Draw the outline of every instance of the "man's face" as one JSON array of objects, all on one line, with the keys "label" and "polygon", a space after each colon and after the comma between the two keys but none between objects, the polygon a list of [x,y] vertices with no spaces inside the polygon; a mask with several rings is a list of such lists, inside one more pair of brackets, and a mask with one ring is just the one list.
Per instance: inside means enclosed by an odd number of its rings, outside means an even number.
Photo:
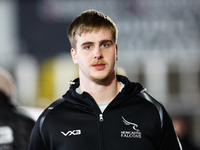
[{"label": "man's face", "polygon": [[76,36],[76,42],[77,40],[76,46],[76,50],[72,48],[71,52],[74,63],[79,65],[79,74],[80,78],[84,79],[89,81],[90,80],[98,82],[105,81],[109,76],[114,74],[114,69],[116,60],[118,59],[117,54],[117,45],[114,41],[110,30],[100,30],[97,32],[90,32],[82,33],[81,36],[77,35]]}]

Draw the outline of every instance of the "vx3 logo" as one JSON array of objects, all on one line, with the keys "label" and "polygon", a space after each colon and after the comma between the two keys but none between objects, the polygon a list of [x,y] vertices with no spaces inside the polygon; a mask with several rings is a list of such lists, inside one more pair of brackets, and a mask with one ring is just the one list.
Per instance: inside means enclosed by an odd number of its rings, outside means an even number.
[{"label": "vx3 logo", "polygon": [[65,136],[78,135],[82,134],[81,133],[81,130],[79,129],[77,130],[69,131],[65,133],[66,132],[61,131],[61,133]]}]

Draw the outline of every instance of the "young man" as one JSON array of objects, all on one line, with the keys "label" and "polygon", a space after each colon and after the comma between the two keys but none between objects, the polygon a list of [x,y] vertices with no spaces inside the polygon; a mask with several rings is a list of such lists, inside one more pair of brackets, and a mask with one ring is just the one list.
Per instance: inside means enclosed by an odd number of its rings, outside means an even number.
[{"label": "young man", "polygon": [[142,86],[138,83],[130,82],[126,77],[120,76],[116,76],[115,69],[115,64],[118,59],[117,36],[117,29],[115,24],[109,17],[104,14],[94,10],[89,10],[84,12],[73,21],[68,30],[68,37],[71,43],[71,53],[74,63],[79,66],[79,77],[71,82],[70,88],[63,97],[52,104],[42,113],[34,127],[30,141],[29,150],[62,150],[66,149],[75,150],[128,150],[132,149],[141,150],[179,150],[181,149],[170,118],[168,114],[162,105],[147,94]]}]

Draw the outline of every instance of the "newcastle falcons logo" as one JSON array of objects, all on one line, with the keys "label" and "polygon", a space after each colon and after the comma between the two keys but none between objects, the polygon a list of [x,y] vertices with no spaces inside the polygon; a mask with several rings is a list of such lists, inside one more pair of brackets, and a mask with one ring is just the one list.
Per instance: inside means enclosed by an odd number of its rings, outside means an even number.
[{"label": "newcastle falcons logo", "polygon": [[125,124],[126,125],[132,125],[134,130],[136,131],[140,131],[139,130],[135,128],[139,126],[138,125],[134,123],[132,123],[124,119],[123,115],[122,117],[123,121]]},{"label": "newcastle falcons logo", "polygon": [[121,137],[124,138],[142,138],[142,135],[139,129],[137,129],[138,127],[138,125],[134,123],[127,121],[122,115],[122,120],[126,126],[127,125],[132,126],[133,130],[129,131],[121,131]]}]

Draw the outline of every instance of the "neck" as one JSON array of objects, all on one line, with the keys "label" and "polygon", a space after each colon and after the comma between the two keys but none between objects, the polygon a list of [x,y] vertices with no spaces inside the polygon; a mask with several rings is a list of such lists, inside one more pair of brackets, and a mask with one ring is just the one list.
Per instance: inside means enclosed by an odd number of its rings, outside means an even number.
[{"label": "neck", "polygon": [[90,94],[94,99],[97,103],[104,103],[112,101],[116,96],[119,92],[121,87],[121,85],[117,80],[116,75],[112,76],[114,77],[108,79],[100,84],[101,83],[91,82],[90,80],[90,82],[83,80],[80,77],[80,93],[82,93],[84,91]]}]

